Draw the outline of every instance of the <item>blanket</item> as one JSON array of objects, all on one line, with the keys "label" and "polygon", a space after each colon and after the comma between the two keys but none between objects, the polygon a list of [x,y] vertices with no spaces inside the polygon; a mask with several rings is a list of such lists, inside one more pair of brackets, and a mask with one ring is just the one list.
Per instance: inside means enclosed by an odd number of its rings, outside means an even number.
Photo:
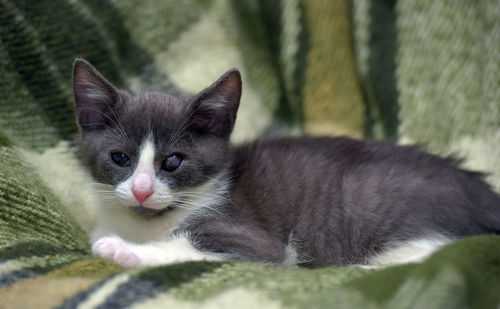
[{"label": "blanket", "polygon": [[313,269],[278,267],[254,263],[196,262],[155,267],[126,269],[91,255],[88,240],[98,202],[92,191],[92,180],[79,163],[73,140],[76,134],[71,86],[71,68],[74,57],[86,58],[113,83],[136,92],[155,89],[181,95],[201,91],[231,66],[241,69],[244,89],[233,140],[236,144],[263,136],[308,134],[390,139],[398,143],[421,143],[431,152],[442,155],[455,154],[465,157],[464,167],[488,173],[487,181],[500,192],[500,18],[500,2],[493,0],[472,1],[314,0],[203,0],[169,1],[99,0],[0,0],[0,308],[327,308],[498,308],[500,301],[500,236],[488,235],[465,238],[442,248],[423,263],[396,266],[378,270],[350,266]]}]

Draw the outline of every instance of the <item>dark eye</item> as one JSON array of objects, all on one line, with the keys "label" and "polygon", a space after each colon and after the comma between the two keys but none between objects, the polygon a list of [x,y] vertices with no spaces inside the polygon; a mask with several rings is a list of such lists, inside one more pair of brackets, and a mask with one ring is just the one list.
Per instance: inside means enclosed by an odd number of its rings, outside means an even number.
[{"label": "dark eye", "polygon": [[116,165],[123,167],[129,167],[131,163],[129,158],[124,154],[120,152],[115,152],[111,153],[111,158]]},{"label": "dark eye", "polygon": [[172,172],[176,170],[181,164],[183,160],[182,159],[180,156],[181,155],[174,154],[165,159],[165,160],[162,165],[162,169],[168,172]]}]

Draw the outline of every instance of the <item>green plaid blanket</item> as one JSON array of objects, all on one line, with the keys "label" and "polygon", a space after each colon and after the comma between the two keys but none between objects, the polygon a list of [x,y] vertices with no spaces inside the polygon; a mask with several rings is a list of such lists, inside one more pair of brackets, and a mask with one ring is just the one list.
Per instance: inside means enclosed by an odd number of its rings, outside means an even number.
[{"label": "green plaid blanket", "polygon": [[235,143],[263,136],[287,134],[344,134],[356,137],[388,138],[401,143],[425,143],[429,151],[441,154],[457,153],[467,157],[465,166],[490,173],[487,180],[499,191],[500,187],[500,2],[495,0],[463,1],[278,0],[135,1],[131,0],[0,0],[0,308],[285,308],[498,308],[500,301],[500,236],[468,237],[444,248],[422,263],[372,270],[355,267],[330,267],[322,269],[283,268],[249,263],[190,263],[151,268],[123,269],[107,261],[90,256],[87,232],[92,229],[95,201],[90,178],[78,163],[72,141],[77,131],[73,115],[70,68],[75,57],[85,57],[116,85],[138,91],[153,89],[180,94],[201,90],[231,66],[240,68],[244,81],[244,92],[234,136]]}]

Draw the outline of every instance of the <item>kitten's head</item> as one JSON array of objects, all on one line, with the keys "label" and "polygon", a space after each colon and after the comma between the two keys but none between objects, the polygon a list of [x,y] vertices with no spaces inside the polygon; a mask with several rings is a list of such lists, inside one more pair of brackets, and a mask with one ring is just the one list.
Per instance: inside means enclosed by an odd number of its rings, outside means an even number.
[{"label": "kitten's head", "polygon": [[84,60],[78,59],[74,62],[73,75],[73,87],[75,99],[75,112],[80,131],[80,149],[82,158],[97,181],[110,187],[109,193],[123,204],[145,214],[155,214],[184,203],[184,205],[202,197],[196,195],[205,194],[205,198],[214,193],[202,191],[214,190],[220,176],[227,168],[230,161],[228,147],[230,134],[233,128],[241,94],[241,78],[239,72],[233,69],[227,72],[212,85],[195,96],[187,98],[179,98],[160,92],[149,92],[138,95],[119,90],[103,77],[94,67]]}]

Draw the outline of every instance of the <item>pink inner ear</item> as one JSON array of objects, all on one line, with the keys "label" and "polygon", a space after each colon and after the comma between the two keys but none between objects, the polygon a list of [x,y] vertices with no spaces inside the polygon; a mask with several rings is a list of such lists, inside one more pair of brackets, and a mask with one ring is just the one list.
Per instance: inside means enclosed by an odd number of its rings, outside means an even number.
[{"label": "pink inner ear", "polygon": [[119,96],[117,91],[112,84],[107,81],[100,73],[87,62],[83,60],[77,60],[74,65],[73,74],[73,86],[76,108],[76,114],[78,118],[78,122],[82,128],[88,129],[106,127],[112,119],[113,110],[112,109],[116,101]]},{"label": "pink inner ear", "polygon": [[194,103],[195,113],[193,119],[193,126],[199,133],[206,134],[211,134],[222,137],[228,137],[233,129],[241,95],[241,78],[240,73],[236,70],[230,70],[223,75],[220,79],[211,86],[205,90],[196,98]]}]

